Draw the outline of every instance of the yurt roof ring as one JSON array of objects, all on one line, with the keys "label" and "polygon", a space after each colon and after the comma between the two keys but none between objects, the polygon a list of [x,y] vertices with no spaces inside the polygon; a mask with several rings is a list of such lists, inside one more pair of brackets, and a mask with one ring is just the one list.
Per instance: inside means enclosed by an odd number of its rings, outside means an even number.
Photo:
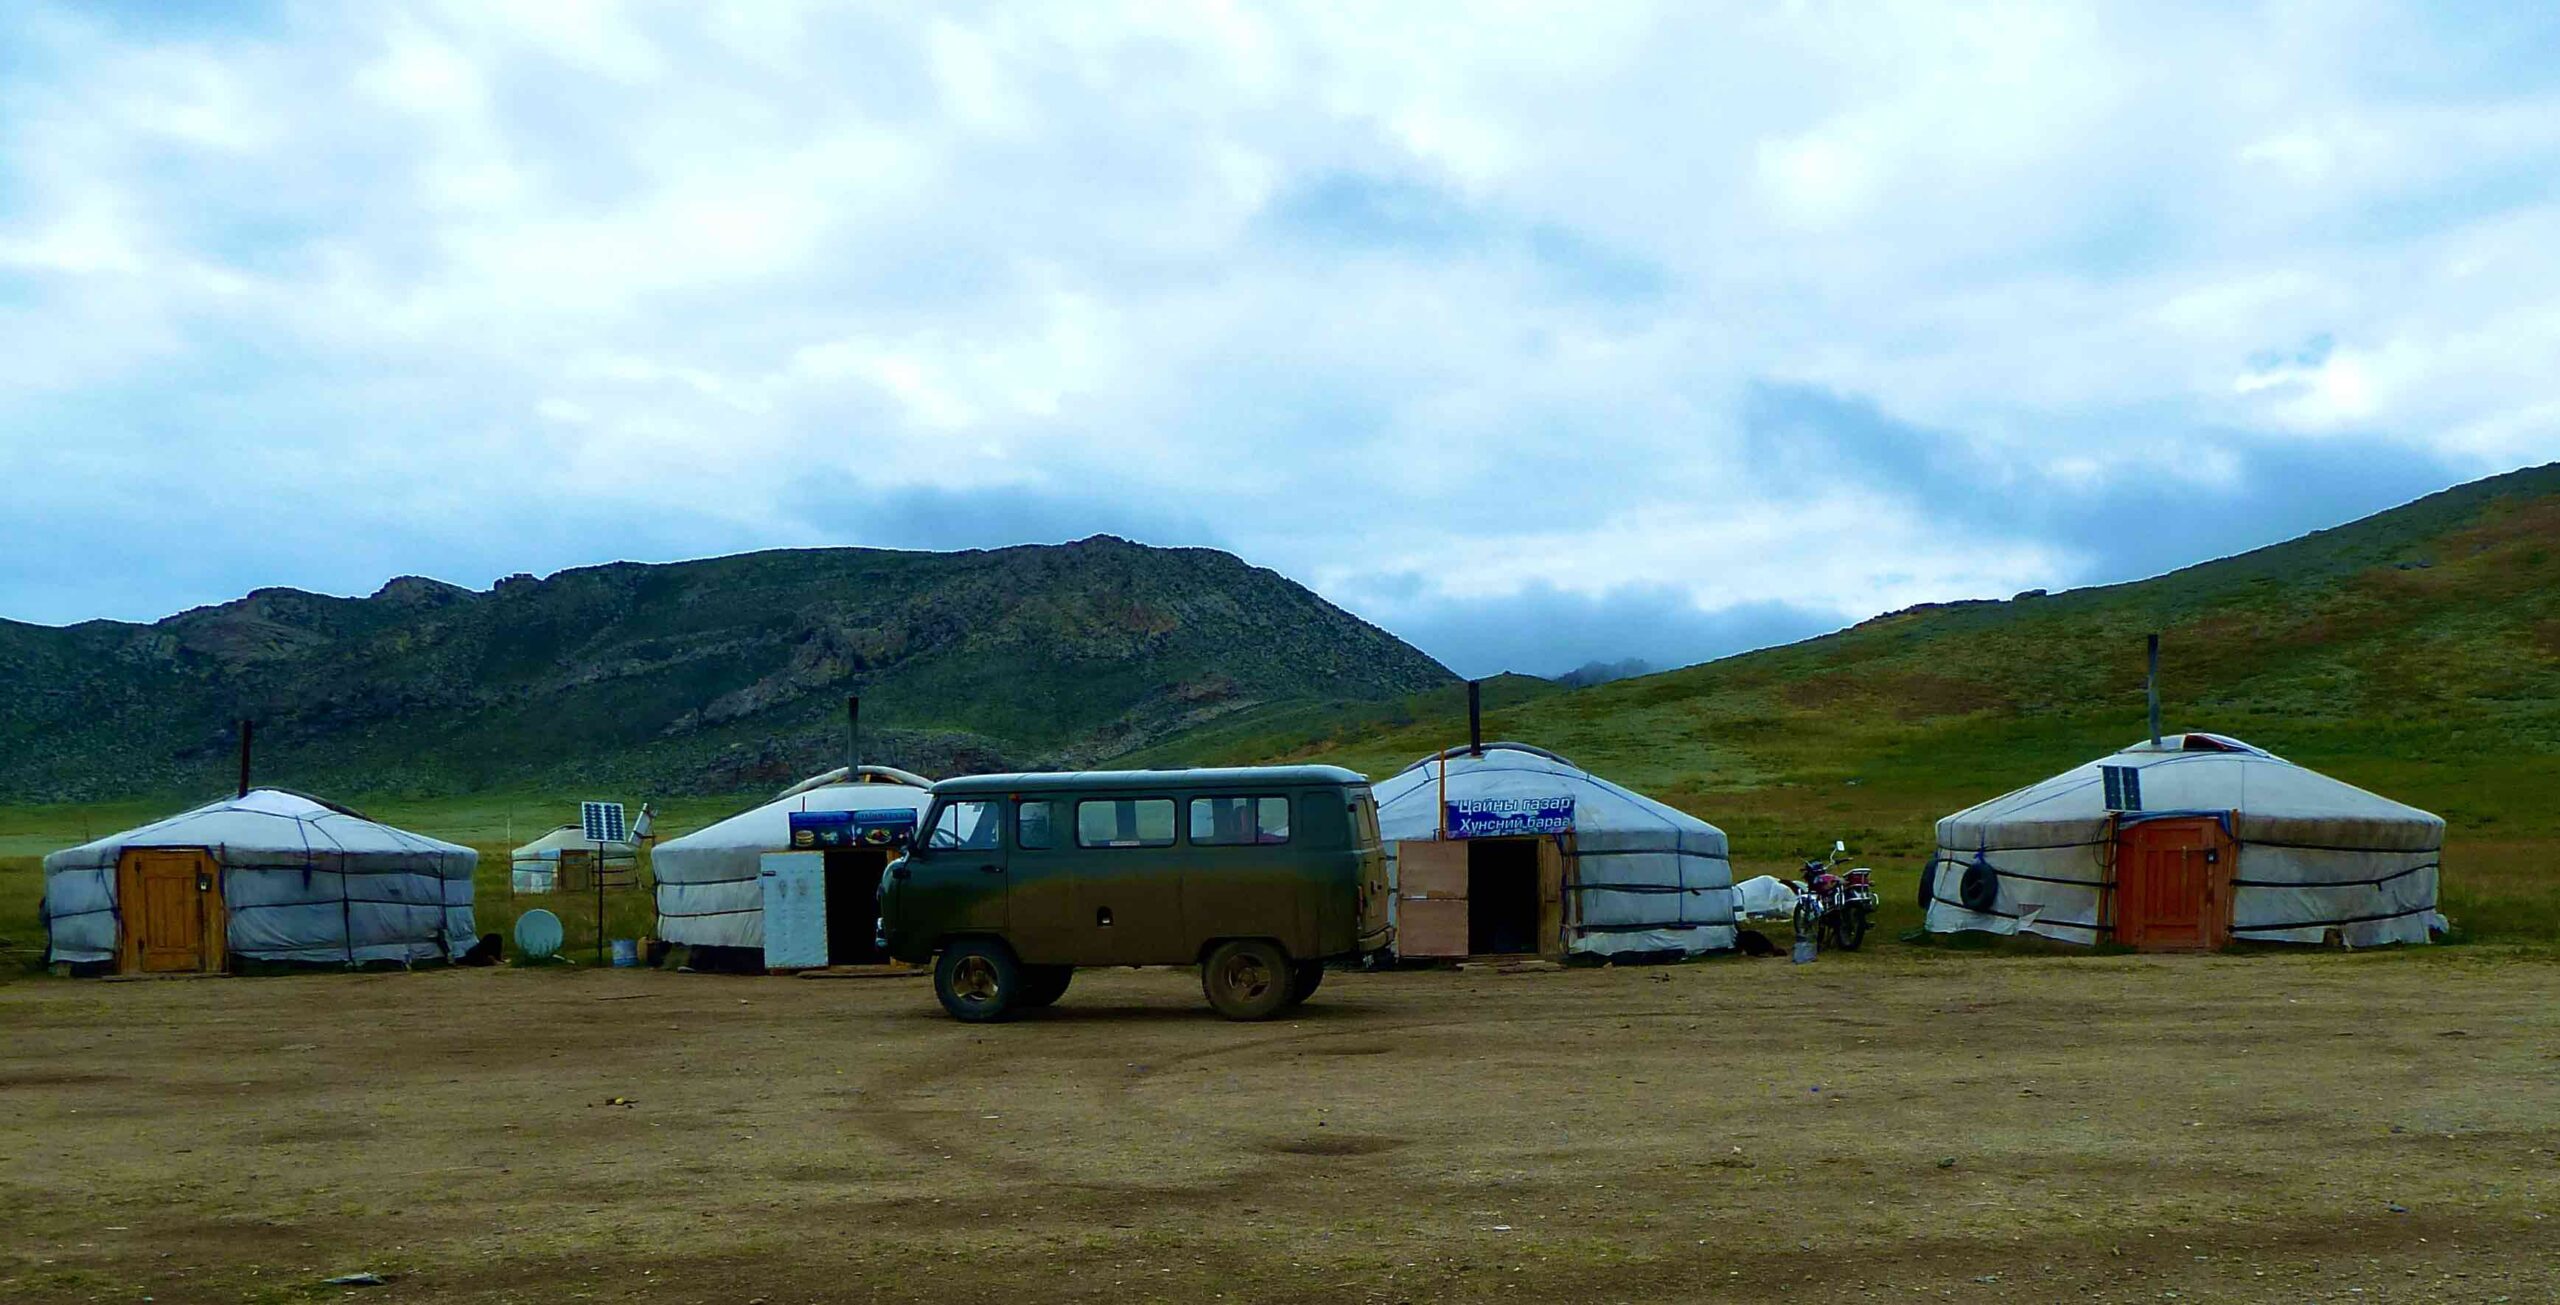
[{"label": "yurt roof ring", "polygon": [[[1481,747],[1484,753],[1508,750],[1539,757],[1590,774],[1576,763],[1556,753],[1530,745],[1510,741],[1487,742]],[[1471,745],[1458,745],[1421,757],[1398,772],[1406,773],[1425,767],[1434,762],[1475,754],[1477,750]]]}]

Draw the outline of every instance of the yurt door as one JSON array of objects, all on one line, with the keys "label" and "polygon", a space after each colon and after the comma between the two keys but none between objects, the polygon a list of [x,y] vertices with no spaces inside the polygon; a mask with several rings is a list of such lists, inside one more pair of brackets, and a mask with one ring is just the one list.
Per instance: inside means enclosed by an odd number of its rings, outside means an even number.
[{"label": "yurt door", "polygon": [[2230,910],[2225,882],[2229,876],[2227,843],[2219,820],[2204,817],[2147,820],[2125,826],[2119,833],[2116,860],[2115,937],[2118,942],[2144,950],[2202,950],[2220,947],[2229,940]]},{"label": "yurt door", "polygon": [[1402,956],[1422,958],[1457,958],[1469,955],[1469,843],[1462,841],[1403,840],[1398,845],[1396,898],[1396,952]]},{"label": "yurt door", "polygon": [[210,972],[222,968],[224,920],[219,871],[211,856],[199,849],[128,851],[120,858],[118,894],[124,934],[120,970],[127,973]]}]

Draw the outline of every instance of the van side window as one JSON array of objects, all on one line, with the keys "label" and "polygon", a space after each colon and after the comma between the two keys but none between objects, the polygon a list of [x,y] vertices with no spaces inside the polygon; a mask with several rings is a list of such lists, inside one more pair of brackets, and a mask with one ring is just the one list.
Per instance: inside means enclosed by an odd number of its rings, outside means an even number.
[{"label": "van side window", "polygon": [[1289,801],[1283,797],[1204,797],[1191,799],[1189,814],[1189,838],[1194,845],[1286,844],[1290,836]]},{"label": "van side window", "polygon": [[993,850],[998,846],[1000,837],[999,804],[991,801],[952,801],[942,808],[928,837],[927,846],[933,849]]},{"label": "van side window", "polygon": [[1028,800],[1017,803],[1017,846],[1029,850],[1042,850],[1056,847],[1053,819],[1054,803],[1044,800]]},{"label": "van side window", "polygon": [[1123,799],[1081,800],[1077,805],[1078,845],[1087,848],[1169,847],[1175,843],[1175,803],[1169,798]]}]

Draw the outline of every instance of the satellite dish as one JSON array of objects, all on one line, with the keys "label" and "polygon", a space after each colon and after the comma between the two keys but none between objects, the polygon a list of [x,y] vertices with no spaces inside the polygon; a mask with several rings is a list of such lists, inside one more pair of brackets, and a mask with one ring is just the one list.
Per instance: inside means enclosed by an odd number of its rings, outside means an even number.
[{"label": "satellite dish", "polygon": [[555,955],[564,942],[565,934],[561,921],[549,910],[537,908],[524,913],[517,921],[513,931],[520,958],[528,960],[545,960]]}]

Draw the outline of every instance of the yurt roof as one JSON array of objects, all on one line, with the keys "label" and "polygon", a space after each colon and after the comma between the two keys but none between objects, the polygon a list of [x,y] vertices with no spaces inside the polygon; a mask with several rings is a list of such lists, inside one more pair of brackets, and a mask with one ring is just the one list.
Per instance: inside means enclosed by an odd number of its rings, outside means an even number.
[{"label": "yurt roof", "polygon": [[1374,787],[1383,826],[1401,824],[1397,816],[1410,817],[1417,804],[1424,820],[1436,828],[1442,768],[1446,768],[1448,793],[1455,799],[1568,796],[1575,798],[1575,831],[1656,829],[1675,834],[1723,836],[1712,824],[1597,775],[1550,751],[1515,742],[1486,743],[1480,756],[1464,745],[1425,757]]},{"label": "yurt roof", "polygon": [[572,824],[560,826],[539,838],[515,849],[512,856],[518,860],[556,859],[561,851],[595,852],[601,847],[607,855],[636,855],[636,845],[629,841],[608,841],[601,843],[586,837],[582,826]]},{"label": "yurt roof", "polygon": [[2106,805],[2104,767],[2129,767],[2139,772],[2140,813],[2236,813],[2241,825],[2233,833],[2245,839],[2286,839],[2359,850],[2440,846],[2444,822],[2436,815],[2366,791],[2225,735],[2188,732],[2142,742],[1946,817],[1939,824],[1940,847],[2014,846],[2022,836],[2095,838],[2112,815]]},{"label": "yurt roof", "polygon": [[330,858],[468,857],[477,860],[471,849],[372,821],[345,807],[281,789],[259,788],[241,796],[223,798],[167,818],[51,854],[44,859],[47,871],[112,865],[126,848],[211,848],[227,863],[287,861],[315,855]]},{"label": "yurt roof", "polygon": [[[921,812],[931,802],[931,789],[920,777],[908,776],[917,782],[875,779],[871,782],[847,782],[837,770],[833,782],[795,785],[773,800],[657,846],[655,859],[663,874],[672,864],[681,866],[688,853],[714,849],[745,848],[782,849],[789,845],[789,814],[808,811],[849,811],[904,808]],[[864,767],[865,772],[878,773],[887,769]]]}]

